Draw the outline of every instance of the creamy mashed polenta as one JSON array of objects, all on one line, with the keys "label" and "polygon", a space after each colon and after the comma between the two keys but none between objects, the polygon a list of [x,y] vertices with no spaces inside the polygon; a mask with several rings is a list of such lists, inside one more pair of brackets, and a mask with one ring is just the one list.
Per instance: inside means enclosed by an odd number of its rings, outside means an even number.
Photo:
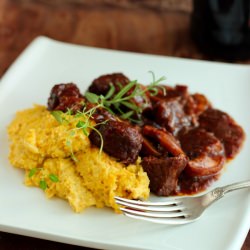
[{"label": "creamy mashed polenta", "polygon": [[43,189],[47,197],[51,197],[56,196],[67,200],[74,211],[80,212],[85,208],[91,206],[102,207],[107,206],[119,211],[118,207],[115,203],[114,198],[115,195],[135,199],[146,199],[149,195],[149,181],[147,175],[143,170],[138,159],[136,163],[125,166],[103,152],[100,153],[99,149],[91,145],[88,138],[81,129],[77,129],[77,123],[84,118],[64,114],[63,120],[60,124],[44,106],[35,105],[33,108],[18,112],[8,128],[8,132],[11,143],[10,148],[9,160],[13,166],[24,169],[25,173],[25,184],[28,186],[36,186]]}]

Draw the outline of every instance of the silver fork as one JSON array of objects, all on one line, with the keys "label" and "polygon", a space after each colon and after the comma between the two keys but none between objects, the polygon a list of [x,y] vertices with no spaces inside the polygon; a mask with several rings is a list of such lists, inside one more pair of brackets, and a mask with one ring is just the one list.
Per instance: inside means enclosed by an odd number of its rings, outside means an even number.
[{"label": "silver fork", "polygon": [[166,200],[162,202],[148,202],[137,200],[131,200],[115,196],[115,200],[117,204],[122,205],[120,208],[126,216],[138,219],[149,221],[156,223],[177,225],[178,224],[184,224],[192,222],[200,218],[205,209],[213,203],[218,200],[222,198],[226,193],[237,190],[250,187],[250,180],[232,184],[222,187],[217,188],[205,194],[198,196],[191,197],[193,196],[177,198],[176,197],[170,198],[166,198]]}]

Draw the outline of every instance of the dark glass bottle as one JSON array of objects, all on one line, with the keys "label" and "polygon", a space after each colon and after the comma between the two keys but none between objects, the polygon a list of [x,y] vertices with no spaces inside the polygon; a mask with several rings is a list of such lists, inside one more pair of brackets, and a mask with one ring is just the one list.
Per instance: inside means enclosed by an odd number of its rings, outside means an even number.
[{"label": "dark glass bottle", "polygon": [[203,53],[213,58],[221,58],[227,60],[241,60],[250,58],[250,0],[194,0],[193,3],[194,8],[191,21],[191,28],[192,36],[194,40]]}]

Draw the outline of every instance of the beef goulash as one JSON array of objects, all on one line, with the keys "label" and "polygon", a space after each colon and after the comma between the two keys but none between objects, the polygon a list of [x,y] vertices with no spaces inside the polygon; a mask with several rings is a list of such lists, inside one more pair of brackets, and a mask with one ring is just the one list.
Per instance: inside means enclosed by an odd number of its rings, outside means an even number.
[{"label": "beef goulash", "polygon": [[227,161],[235,157],[242,145],[245,137],[243,129],[234,120],[230,115],[213,107],[212,103],[203,94],[195,93],[189,93],[187,86],[179,85],[173,87],[162,84],[164,78],[156,79],[152,72],[153,79],[151,83],[144,85],[130,79],[121,73],[116,73],[99,76],[91,84],[83,95],[75,83],[64,83],[55,85],[51,90],[48,100],[47,107],[39,105],[19,112],[9,126],[8,131],[11,143],[9,159],[12,165],[25,170],[25,184],[29,186],[39,186],[48,197],[56,196],[67,200],[76,213],[89,206],[104,207],[111,207],[118,212],[119,208],[114,200],[114,196],[119,196],[131,199],[147,199],[150,192],[160,196],[192,194],[205,190],[211,183],[219,177]]},{"label": "beef goulash", "polygon": [[[234,157],[240,149],[244,139],[244,130],[226,113],[214,108],[209,100],[203,94],[189,94],[187,86],[179,85],[173,87],[162,85],[154,86],[153,91],[141,84],[136,83],[123,95],[129,102],[121,102],[119,106],[113,103],[106,109],[102,107],[97,109],[92,118],[98,123],[105,121],[107,122],[96,126],[103,139],[103,151],[125,164],[134,163],[139,156],[142,160],[141,164],[150,179],[150,190],[158,195],[166,196],[170,195],[195,193],[204,190],[213,180],[217,179],[226,161]],[[73,89],[71,84],[60,84],[52,90],[48,105],[49,110],[66,110],[71,109],[75,112],[77,107],[81,110],[82,97],[77,88]],[[110,100],[132,82],[122,73],[115,73],[97,77],[88,88],[88,94],[92,93],[101,98],[108,94]],[[93,130],[89,137],[92,144],[100,148],[100,137],[97,132]],[[66,93],[58,92],[58,88],[67,89]],[[139,88],[138,94],[131,95],[135,88]],[[54,96],[57,106],[50,105]],[[88,106],[91,99],[86,98],[85,106]],[[91,106],[98,105],[98,101],[93,101]],[[131,116],[126,119],[124,115],[130,112]],[[109,92],[113,85],[113,92]],[[138,106],[138,113],[134,106]],[[131,108],[129,104],[133,104]]]}]

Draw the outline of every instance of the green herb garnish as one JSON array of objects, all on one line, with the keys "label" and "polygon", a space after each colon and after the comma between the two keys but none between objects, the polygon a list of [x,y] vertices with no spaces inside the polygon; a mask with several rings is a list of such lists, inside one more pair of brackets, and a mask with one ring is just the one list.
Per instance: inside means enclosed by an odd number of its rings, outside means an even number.
[{"label": "green herb garnish", "polygon": [[59,180],[58,176],[54,174],[50,174],[49,177],[49,178],[51,181],[57,183],[55,182],[59,182]]},{"label": "green herb garnish", "polygon": [[30,179],[33,175],[34,176],[38,169],[36,168],[32,168],[29,172],[29,175],[28,175]]},{"label": "green herb garnish", "polygon": [[[110,113],[114,114],[118,112],[119,116],[123,119],[127,119],[138,124],[140,121],[131,117],[135,116],[139,116],[143,113],[143,108],[148,105],[147,101],[146,94],[147,93],[152,96],[157,95],[160,88],[163,92],[163,96],[166,94],[166,90],[163,86],[159,86],[159,83],[166,79],[165,77],[162,77],[157,80],[156,81],[154,73],[150,71],[153,77],[153,81],[145,88],[141,88],[140,84],[136,80],[130,82],[125,86],[120,86],[120,91],[115,94],[115,88],[112,83],[109,90],[105,96],[101,95],[97,95],[90,92],[86,92],[85,95],[88,101],[97,105],[100,107],[106,108]],[[145,100],[144,106],[139,106],[134,103],[134,98],[140,96]],[[122,109],[124,106],[130,109],[128,112],[124,112]]]},{"label": "green herb garnish", "polygon": [[[47,188],[47,184],[45,180],[43,179],[41,179],[39,183],[39,187],[43,190],[45,190]],[[49,174],[49,176],[48,176],[51,181],[57,183],[55,182],[59,182],[59,179],[57,175],[53,174]],[[29,178],[30,178],[36,174],[38,170],[40,170],[43,168],[34,168],[30,170],[29,174]]]},{"label": "green herb garnish", "polygon": [[30,178],[34,176],[37,172],[37,171],[43,169],[40,167],[38,168],[32,168],[29,172],[29,176],[28,174],[29,178]]},{"label": "green herb garnish", "polygon": [[45,180],[44,179],[40,180],[39,185],[39,186],[42,190],[46,190],[47,186],[47,184]]},{"label": "green herb garnish", "polygon": [[63,122],[63,117],[62,116],[63,112],[61,111],[51,111],[51,113],[57,121],[58,123],[62,124]]},{"label": "green herb garnish", "polygon": [[[70,155],[73,161],[77,162],[78,161],[73,151],[72,144],[71,145],[71,140],[68,138],[66,141],[66,147],[67,145],[70,149]],[[71,130],[69,134],[70,136],[74,136],[75,132],[76,131]]]},{"label": "green herb garnish", "polygon": [[[100,104],[98,104],[92,108],[87,110],[85,106],[82,111],[77,111],[77,113],[73,115],[70,109],[65,113],[61,112],[63,111],[52,111],[51,113],[57,121],[61,124],[65,121],[68,123],[70,122],[64,117],[65,114],[67,115],[71,115],[74,119],[78,119],[78,120],[74,128],[68,131],[70,136],[66,141],[66,147],[67,145],[70,149],[71,153],[71,158],[76,162],[77,162],[77,158],[74,154],[70,137],[74,136],[77,130],[82,130],[83,134],[88,137],[89,135],[89,130],[94,130],[100,136],[101,144],[100,149],[100,153],[102,152],[103,146],[103,139],[101,133],[94,127],[107,122],[107,121],[93,125],[92,126],[93,115],[96,111],[99,108],[103,106]],[[96,96],[99,100],[99,96],[96,95],[92,93],[88,93],[88,98],[93,101],[97,101]]]},{"label": "green herb garnish", "polygon": [[[159,86],[160,82],[166,79],[165,77],[161,77],[160,79],[156,80],[153,72],[149,72],[152,74],[153,80],[147,87],[143,88],[141,86],[136,80],[130,82],[125,86],[120,85],[122,84],[117,84],[120,89],[116,94],[114,84],[110,84],[110,88],[105,96],[101,95],[96,95],[95,93],[87,92],[85,94],[86,99],[91,103],[96,105],[92,108],[87,110],[85,105],[82,111],[78,111],[74,115],[70,109],[67,110],[66,115],[72,115],[75,119],[79,119],[75,127],[68,132],[71,137],[75,135],[75,130],[82,130],[84,135],[89,136],[89,130],[94,130],[100,137],[101,142],[100,149],[100,154],[103,149],[103,139],[102,135],[96,127],[107,122],[107,120],[101,123],[95,124],[95,126],[91,125],[91,120],[93,120],[93,115],[98,108],[104,108],[112,114],[116,114],[118,111],[118,115],[123,119],[127,119],[135,123],[140,123],[141,121],[135,118],[140,116],[143,112],[143,108],[148,105],[147,100],[147,94],[152,96],[157,95],[161,88],[164,96],[166,94],[166,90],[163,86]],[[64,117],[64,113],[61,111],[52,111],[51,113],[57,121],[61,124],[65,121],[68,123],[70,122]],[[66,144],[71,150],[71,158],[77,162],[77,159],[74,154],[72,147],[71,140],[67,138]],[[139,96],[145,100],[144,106],[138,106],[134,101],[135,97]],[[126,112],[123,111],[123,106],[130,110]]]},{"label": "green herb garnish", "polygon": [[[82,131],[88,138],[89,134],[89,131],[87,130],[94,130],[100,137],[101,142],[100,149],[100,153],[102,152],[103,146],[103,138],[99,130],[94,127],[102,124],[105,124],[108,120],[105,121],[100,123],[95,124],[95,126],[93,126],[91,123],[92,118],[93,120],[93,115],[98,108],[102,106],[99,104],[94,107],[88,110],[87,111],[85,107],[81,113],[79,110],[75,116],[78,118],[83,118],[83,120],[79,120],[76,125],[76,128],[73,130],[82,130]],[[89,92],[90,94],[90,96],[95,95],[95,94]],[[95,100],[94,98],[93,100]]]}]

